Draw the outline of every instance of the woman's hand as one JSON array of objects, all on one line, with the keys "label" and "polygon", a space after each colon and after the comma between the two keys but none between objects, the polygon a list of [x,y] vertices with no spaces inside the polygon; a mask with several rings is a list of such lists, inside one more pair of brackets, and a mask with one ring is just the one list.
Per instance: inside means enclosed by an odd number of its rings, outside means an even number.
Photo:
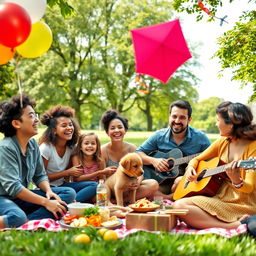
[{"label": "woman's hand", "polygon": [[169,167],[168,162],[168,160],[163,158],[154,158],[153,163],[152,163],[155,168],[159,171],[161,172],[168,171]]},{"label": "woman's hand", "polygon": [[103,169],[102,174],[105,175],[109,176],[116,172],[117,168],[117,166],[108,166],[110,167],[105,167],[107,168]]},{"label": "woman's hand", "polygon": [[190,182],[194,181],[195,179],[196,181],[197,176],[198,176],[196,171],[192,166],[188,166],[186,170],[185,176],[186,174],[186,180]]},{"label": "woman's hand", "polygon": [[241,177],[240,170],[237,166],[237,161],[232,161],[225,169],[225,171],[227,175],[230,179],[233,184],[237,184],[241,183],[242,179]]},{"label": "woman's hand", "polygon": [[83,173],[83,166],[81,165],[76,165],[78,166],[74,166],[67,170],[67,175],[65,176],[71,176],[78,177],[82,175]]}]

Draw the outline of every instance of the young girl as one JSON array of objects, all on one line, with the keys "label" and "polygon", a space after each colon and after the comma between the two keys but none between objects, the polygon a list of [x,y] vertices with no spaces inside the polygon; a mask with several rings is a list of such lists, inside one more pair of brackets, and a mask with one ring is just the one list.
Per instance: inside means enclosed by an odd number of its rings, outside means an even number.
[{"label": "young girl", "polygon": [[81,202],[89,202],[96,194],[96,189],[97,183],[92,181],[69,182],[65,182],[65,178],[70,176],[73,177],[79,177],[83,173],[83,169],[79,166],[74,166],[70,168],[71,157],[75,152],[75,146],[79,137],[79,127],[74,118],[75,111],[71,108],[66,106],[55,106],[44,113],[41,119],[42,124],[46,125],[48,127],[39,141],[41,154],[43,158],[44,165],[50,182],[51,186],[71,187],[77,192],[76,201]]},{"label": "young girl", "polygon": [[93,181],[97,181],[102,178],[105,178],[105,175],[110,175],[115,172],[116,168],[106,167],[108,168],[103,169],[104,165],[101,158],[101,147],[99,139],[96,134],[92,132],[88,132],[81,135],[78,142],[76,153],[72,158],[72,162],[74,166],[79,166],[79,165],[83,167],[83,172],[84,172],[81,176],[73,178],[76,181],[86,181],[90,180]]}]

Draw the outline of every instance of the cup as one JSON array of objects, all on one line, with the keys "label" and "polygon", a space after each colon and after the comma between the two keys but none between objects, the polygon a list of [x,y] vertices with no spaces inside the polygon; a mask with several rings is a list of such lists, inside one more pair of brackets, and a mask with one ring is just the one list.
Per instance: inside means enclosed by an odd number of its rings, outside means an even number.
[{"label": "cup", "polygon": [[153,199],[156,204],[160,205],[161,210],[163,207],[163,196],[154,196],[154,198]]}]

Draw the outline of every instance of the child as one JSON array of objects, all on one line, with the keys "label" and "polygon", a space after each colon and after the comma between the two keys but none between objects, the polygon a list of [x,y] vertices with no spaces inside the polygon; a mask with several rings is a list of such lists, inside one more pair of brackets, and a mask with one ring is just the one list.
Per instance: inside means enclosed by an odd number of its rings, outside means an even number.
[{"label": "child", "polygon": [[88,132],[81,135],[78,142],[76,153],[72,158],[73,167],[74,166],[82,165],[84,173],[79,177],[74,177],[74,181],[97,181],[100,179],[105,178],[105,175],[110,175],[114,173],[117,168],[114,166],[103,169],[103,163],[101,157],[101,147],[99,139],[96,134],[92,132]]},{"label": "child", "polygon": [[96,196],[96,191],[97,183],[92,181],[69,182],[65,182],[65,177],[70,176],[75,177],[79,177],[83,172],[82,168],[78,166],[68,167],[71,162],[71,158],[74,154],[75,150],[75,146],[79,137],[79,126],[74,118],[75,114],[75,110],[67,106],[54,106],[43,114],[40,122],[48,127],[40,139],[40,149],[44,164],[51,186],[64,187],[71,187],[77,192],[76,201],[81,202],[90,202]]}]

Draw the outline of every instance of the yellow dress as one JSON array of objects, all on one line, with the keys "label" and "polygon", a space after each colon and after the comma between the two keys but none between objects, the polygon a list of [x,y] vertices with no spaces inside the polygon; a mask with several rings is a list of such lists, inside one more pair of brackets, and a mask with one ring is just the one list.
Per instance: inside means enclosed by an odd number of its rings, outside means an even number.
[{"label": "yellow dress", "polygon": [[[216,195],[212,197],[200,196],[196,196],[190,197],[191,201],[196,205],[205,211],[223,221],[228,222],[232,222],[237,220],[246,214],[252,215],[256,215],[256,191],[255,187],[256,181],[256,170],[247,170],[241,169],[241,177],[243,178],[244,184],[241,188],[235,188],[231,183],[229,179],[226,179],[223,183]],[[216,157],[220,157],[220,160],[227,163],[228,161],[228,148],[229,142],[227,138],[222,137],[215,141],[212,145],[196,158],[192,159],[189,163],[190,166],[197,167],[199,161]],[[256,157],[256,141],[252,141],[251,143],[247,145],[243,153],[243,154],[239,160],[244,160],[250,157]]]}]

